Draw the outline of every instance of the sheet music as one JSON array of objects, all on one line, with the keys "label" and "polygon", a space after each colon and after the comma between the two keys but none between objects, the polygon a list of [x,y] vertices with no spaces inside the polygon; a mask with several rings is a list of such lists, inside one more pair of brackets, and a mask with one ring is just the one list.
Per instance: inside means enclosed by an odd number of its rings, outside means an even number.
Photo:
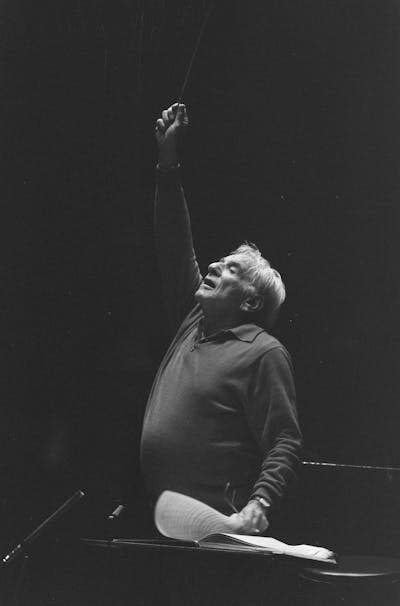
[{"label": "sheet music", "polygon": [[178,493],[170,491],[164,491],[160,496],[157,502],[154,515],[156,526],[160,533],[167,537],[185,540],[193,540],[198,541],[210,534],[219,533],[228,533],[234,531],[233,525],[228,516],[222,514],[211,507],[191,497]]},{"label": "sheet music", "polygon": [[170,491],[164,491],[160,496],[156,504],[154,516],[156,526],[160,533],[167,537],[187,541],[196,541],[205,546],[220,543],[222,547],[229,544],[229,539],[236,541],[238,549],[245,546],[249,548],[264,550],[273,553],[318,560],[335,562],[335,554],[331,551],[322,547],[309,545],[291,545],[270,537],[243,535],[234,533],[234,525],[228,516],[222,514],[204,503],[186,495]]},{"label": "sheet music", "polygon": [[263,537],[232,534],[227,535],[248,545],[269,550],[274,553],[321,560],[332,559],[336,555],[332,551],[323,547],[304,544],[296,545],[291,545],[270,537]]}]

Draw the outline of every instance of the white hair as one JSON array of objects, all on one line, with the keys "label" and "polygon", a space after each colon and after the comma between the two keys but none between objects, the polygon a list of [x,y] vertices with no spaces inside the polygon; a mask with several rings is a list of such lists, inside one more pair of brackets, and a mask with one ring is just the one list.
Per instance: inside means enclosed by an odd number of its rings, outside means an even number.
[{"label": "white hair", "polygon": [[265,259],[256,245],[249,242],[244,242],[236,249],[229,254],[242,255],[248,262],[248,266],[246,269],[246,275],[251,286],[252,292],[263,297],[264,305],[261,311],[257,313],[258,319],[266,328],[270,328],[274,323],[277,317],[279,310],[285,299],[286,295],[285,287],[280,274],[276,269],[272,268],[268,260]]}]

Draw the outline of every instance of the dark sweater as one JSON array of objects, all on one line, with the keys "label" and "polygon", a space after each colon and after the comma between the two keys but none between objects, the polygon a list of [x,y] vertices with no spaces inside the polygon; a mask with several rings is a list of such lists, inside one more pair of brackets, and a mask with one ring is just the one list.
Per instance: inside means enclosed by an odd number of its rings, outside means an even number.
[{"label": "dark sweater", "polygon": [[201,339],[202,310],[194,303],[193,296],[202,280],[193,249],[188,211],[178,174],[174,172],[159,177],[156,199],[156,237],[169,322],[176,335],[161,364],[149,396],[142,436],[142,468],[150,493],[155,496],[166,489],[175,490],[199,499],[222,511],[227,511],[223,490],[228,482],[236,494],[235,504],[240,510],[253,495],[263,496],[274,506],[281,497],[298,464],[301,441],[296,409],[292,368],[288,352],[277,340],[255,324],[245,324]]}]

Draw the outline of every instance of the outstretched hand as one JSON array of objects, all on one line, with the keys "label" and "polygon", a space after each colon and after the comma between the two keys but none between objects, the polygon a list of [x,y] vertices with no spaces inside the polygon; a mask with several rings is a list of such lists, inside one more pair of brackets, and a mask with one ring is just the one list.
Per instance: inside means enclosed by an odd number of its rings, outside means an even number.
[{"label": "outstretched hand", "polygon": [[232,532],[236,534],[241,534],[256,535],[264,532],[269,528],[269,523],[265,515],[263,508],[259,505],[257,501],[251,501],[238,513],[232,514],[229,519],[232,523]]},{"label": "outstretched hand", "polygon": [[179,151],[185,131],[189,123],[185,105],[180,103],[175,103],[167,109],[163,110],[161,116],[156,123],[156,136],[159,152],[159,165],[166,168],[177,165],[179,160]]}]

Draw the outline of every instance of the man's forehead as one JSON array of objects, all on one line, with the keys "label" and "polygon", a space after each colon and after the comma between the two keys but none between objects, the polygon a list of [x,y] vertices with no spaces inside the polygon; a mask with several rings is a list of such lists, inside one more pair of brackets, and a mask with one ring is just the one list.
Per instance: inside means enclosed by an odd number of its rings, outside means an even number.
[{"label": "man's forehead", "polygon": [[251,260],[246,254],[242,253],[234,253],[221,258],[220,261],[226,264],[232,263],[238,265],[241,269],[245,270],[248,269],[251,264]]}]

